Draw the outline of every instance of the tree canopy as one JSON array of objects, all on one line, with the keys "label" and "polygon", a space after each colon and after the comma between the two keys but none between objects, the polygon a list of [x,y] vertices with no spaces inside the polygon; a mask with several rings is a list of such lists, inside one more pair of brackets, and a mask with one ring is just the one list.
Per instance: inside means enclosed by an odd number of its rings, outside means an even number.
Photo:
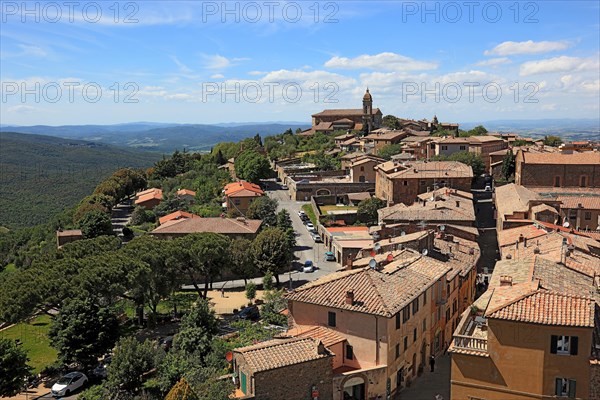
[{"label": "tree canopy", "polygon": [[240,178],[255,183],[259,183],[260,179],[270,178],[272,171],[269,162],[265,156],[253,150],[244,151],[244,152],[235,158],[235,167],[236,175]]},{"label": "tree canopy", "polygon": [[28,360],[26,352],[12,340],[0,337],[0,378],[0,397],[9,397],[17,395],[23,389],[24,381],[32,372],[32,368],[27,364]]}]

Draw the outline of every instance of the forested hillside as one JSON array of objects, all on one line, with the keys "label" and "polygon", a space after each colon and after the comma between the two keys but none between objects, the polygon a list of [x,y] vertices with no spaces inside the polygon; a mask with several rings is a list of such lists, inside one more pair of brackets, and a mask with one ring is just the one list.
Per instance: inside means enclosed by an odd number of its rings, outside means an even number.
[{"label": "forested hillside", "polygon": [[74,206],[84,197],[93,191],[96,185],[120,167],[148,167],[161,158],[160,154],[120,148],[103,144],[46,136],[5,132],[0,132],[0,226],[14,228],[39,224],[47,221],[66,207]]}]

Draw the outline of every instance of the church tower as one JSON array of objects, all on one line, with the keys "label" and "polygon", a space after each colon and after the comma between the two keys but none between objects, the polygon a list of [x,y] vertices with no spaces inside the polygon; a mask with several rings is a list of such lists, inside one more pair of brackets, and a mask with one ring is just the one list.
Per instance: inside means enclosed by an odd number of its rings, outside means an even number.
[{"label": "church tower", "polygon": [[365,93],[363,97],[363,130],[366,134],[370,133],[373,127],[373,100],[368,88],[367,88]]}]

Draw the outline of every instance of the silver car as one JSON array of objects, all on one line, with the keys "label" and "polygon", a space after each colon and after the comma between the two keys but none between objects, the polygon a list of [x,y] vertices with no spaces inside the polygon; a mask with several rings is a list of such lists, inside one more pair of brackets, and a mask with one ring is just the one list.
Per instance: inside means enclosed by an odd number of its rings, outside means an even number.
[{"label": "silver car", "polygon": [[88,382],[88,378],[83,373],[79,372],[70,372],[62,377],[52,386],[51,391],[52,396],[57,397],[67,396],[83,386]]}]

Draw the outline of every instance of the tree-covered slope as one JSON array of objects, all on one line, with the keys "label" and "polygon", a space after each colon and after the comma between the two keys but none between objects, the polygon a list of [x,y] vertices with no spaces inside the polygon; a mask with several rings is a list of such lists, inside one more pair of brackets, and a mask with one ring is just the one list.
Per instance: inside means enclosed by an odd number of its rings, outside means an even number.
[{"label": "tree-covered slope", "polygon": [[92,192],[96,185],[119,167],[148,167],[160,158],[159,154],[120,148],[104,144],[47,136],[6,132],[0,132],[0,226],[11,228],[34,225],[45,222],[65,208],[76,205],[81,199]]}]

